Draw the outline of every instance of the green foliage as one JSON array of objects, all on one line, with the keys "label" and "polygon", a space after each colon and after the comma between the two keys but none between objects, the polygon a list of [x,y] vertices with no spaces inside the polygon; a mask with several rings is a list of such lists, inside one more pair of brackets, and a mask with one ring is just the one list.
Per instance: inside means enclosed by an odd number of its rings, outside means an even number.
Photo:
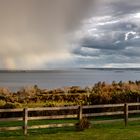
[{"label": "green foliage", "polygon": [[3,107],[3,108],[8,109],[21,108],[22,108],[22,105],[19,103],[15,103],[7,102]]},{"label": "green foliage", "polygon": [[4,100],[0,100],[0,108],[2,108],[6,103]]},{"label": "green foliage", "polygon": [[17,107],[13,104],[13,103],[9,102],[7,103],[2,107],[6,109],[12,109]]},{"label": "green foliage", "polygon": [[41,102],[39,101],[37,102],[31,102],[22,104],[22,108],[23,106],[24,108],[27,107],[31,108],[40,107],[44,107],[45,106],[45,102]]},{"label": "green foliage", "polygon": [[72,102],[64,101],[46,101],[45,107],[50,107],[63,106],[70,106],[77,105],[76,102]]}]

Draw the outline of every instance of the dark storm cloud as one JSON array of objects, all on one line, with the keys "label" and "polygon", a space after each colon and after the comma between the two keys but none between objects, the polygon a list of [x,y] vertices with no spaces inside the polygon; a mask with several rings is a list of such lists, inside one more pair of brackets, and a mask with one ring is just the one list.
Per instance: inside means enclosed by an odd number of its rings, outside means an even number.
[{"label": "dark storm cloud", "polygon": [[[100,66],[102,67],[107,66],[111,67],[116,66],[116,64],[121,67],[124,66],[130,67],[135,65],[130,65],[133,64],[139,64],[140,62],[140,8],[140,1],[138,0],[131,1],[129,0],[120,1],[120,0],[117,1],[109,0],[110,1],[104,0],[104,3],[102,3],[102,7],[103,9],[107,9],[104,13],[99,11],[98,14],[85,22],[81,34],[83,34],[79,40],[79,45],[78,49],[74,50],[73,52],[77,57],[77,61],[83,66]],[[85,50],[83,51],[80,50]]]},{"label": "dark storm cloud", "polygon": [[[122,45],[124,42],[121,41],[117,43],[116,44],[117,38],[110,38],[113,37],[109,34],[107,34],[103,36],[99,39],[95,39],[94,37],[84,38],[81,42],[81,46],[85,48],[92,48],[96,49],[111,50],[119,50],[124,49],[125,46]],[[121,36],[124,38],[124,35]]]}]

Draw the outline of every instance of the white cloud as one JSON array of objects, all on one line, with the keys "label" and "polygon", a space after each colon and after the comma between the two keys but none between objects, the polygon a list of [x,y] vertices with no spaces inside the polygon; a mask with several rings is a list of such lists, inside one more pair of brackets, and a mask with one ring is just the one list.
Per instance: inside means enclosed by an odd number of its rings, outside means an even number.
[{"label": "white cloud", "polygon": [[127,32],[125,35],[125,40],[128,40],[130,35],[136,35],[136,32],[130,31],[131,32]]},{"label": "white cloud", "polygon": [[134,13],[134,18],[140,18],[140,13],[136,13],[135,15]]}]

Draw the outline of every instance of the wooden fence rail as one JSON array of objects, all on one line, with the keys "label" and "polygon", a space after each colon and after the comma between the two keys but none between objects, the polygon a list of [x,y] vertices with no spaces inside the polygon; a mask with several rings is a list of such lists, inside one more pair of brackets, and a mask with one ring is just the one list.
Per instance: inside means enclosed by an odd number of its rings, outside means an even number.
[{"label": "wooden fence rail", "polygon": [[[80,120],[84,117],[90,117],[101,116],[118,115],[122,115],[125,117],[122,119],[109,120],[105,120],[97,121],[101,123],[108,122],[119,121],[124,120],[124,123],[126,127],[128,123],[128,118],[129,114],[136,113],[140,113],[140,110],[133,110],[129,110],[129,107],[138,106],[138,109],[140,105],[140,103],[126,103],[124,104],[113,104],[97,105],[79,106],[58,107],[51,107],[37,108],[33,108],[15,109],[0,109],[0,115],[1,113],[12,112],[10,113],[16,112],[14,113],[22,112],[23,116],[22,117],[6,118],[0,118],[0,122],[3,121],[23,121],[23,126],[7,127],[0,127],[0,131],[11,130],[18,130],[23,129],[24,135],[27,135],[27,130],[30,129],[45,128],[56,127],[73,126],[76,124],[72,123],[54,124],[37,125],[29,126],[28,125],[28,121],[33,120],[56,119],[57,119],[76,118]],[[57,115],[45,116],[35,116],[31,117],[27,114],[29,114],[29,112],[38,111],[49,111],[49,110],[53,111],[68,110],[78,110],[77,112],[79,113],[75,114]],[[111,108],[118,108],[116,107],[121,107],[123,108],[123,112],[122,110],[110,112],[106,111],[107,112],[90,113],[86,113],[82,112],[85,110],[92,109],[97,109],[102,108],[100,109]],[[140,118],[129,118],[129,120],[136,120],[140,119]]]}]

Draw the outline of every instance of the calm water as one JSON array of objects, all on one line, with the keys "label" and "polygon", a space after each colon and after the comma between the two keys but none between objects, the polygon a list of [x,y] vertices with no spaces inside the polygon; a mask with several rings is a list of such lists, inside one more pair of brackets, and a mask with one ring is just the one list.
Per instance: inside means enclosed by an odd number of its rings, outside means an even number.
[{"label": "calm water", "polygon": [[84,87],[86,86],[90,86],[98,82],[99,81],[105,81],[109,83],[113,81],[121,81],[119,80],[126,81],[131,80],[135,81],[136,80],[140,80],[140,69],[77,69],[79,70],[52,71],[45,71],[41,72],[37,71],[32,71],[22,72],[24,71],[16,72],[0,72],[0,87],[8,87],[9,89],[14,91],[26,86],[31,86],[36,84],[37,85],[42,88],[57,88],[67,86],[80,86]]}]

